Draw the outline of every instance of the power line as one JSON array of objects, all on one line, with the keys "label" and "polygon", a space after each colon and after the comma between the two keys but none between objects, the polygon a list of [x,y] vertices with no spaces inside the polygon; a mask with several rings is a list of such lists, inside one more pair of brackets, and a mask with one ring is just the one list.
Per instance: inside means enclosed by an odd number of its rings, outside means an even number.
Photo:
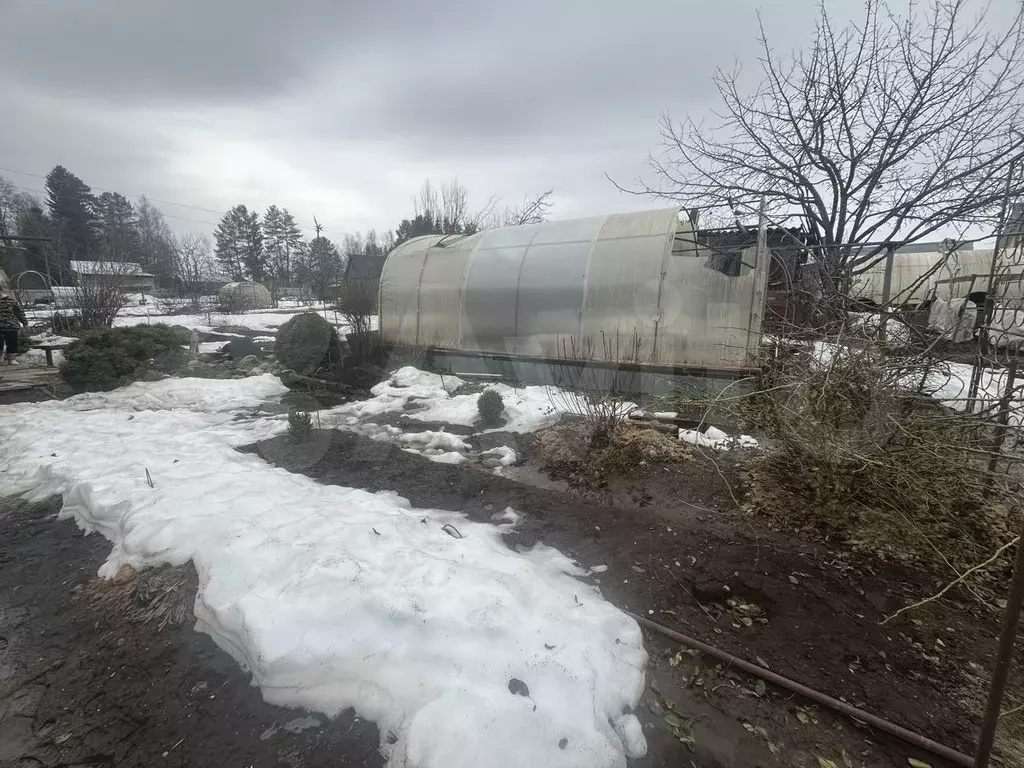
[{"label": "power line", "polygon": [[[141,200],[145,197],[146,201],[198,211],[212,213],[219,216],[225,216],[226,212],[213,209],[154,198],[143,195],[135,195],[117,192],[112,190],[90,185],[90,189],[105,192],[115,193],[134,200]],[[218,227],[218,223],[169,214],[161,211],[161,215],[167,218],[203,224],[213,227]],[[23,171],[7,167],[0,166],[0,171],[17,174],[39,179],[45,180],[47,176]],[[43,190],[38,190],[11,184],[14,188],[38,194],[45,194]],[[343,239],[350,233],[332,232],[328,231],[327,233]],[[305,227],[299,226],[300,231],[311,232],[316,231],[319,236],[319,231],[312,227]]]},{"label": "power line", "polygon": [[[205,224],[208,226],[217,226],[216,221],[204,221],[201,219],[188,218],[187,216],[176,216],[171,213],[165,213],[161,210],[160,215],[169,219],[177,219],[181,221],[190,221],[199,224]],[[18,184],[10,184],[13,188],[25,191],[29,191],[37,195],[46,195],[45,189],[34,189],[29,186],[21,186]],[[131,195],[125,195],[126,198],[131,198],[138,200],[137,196]]]}]

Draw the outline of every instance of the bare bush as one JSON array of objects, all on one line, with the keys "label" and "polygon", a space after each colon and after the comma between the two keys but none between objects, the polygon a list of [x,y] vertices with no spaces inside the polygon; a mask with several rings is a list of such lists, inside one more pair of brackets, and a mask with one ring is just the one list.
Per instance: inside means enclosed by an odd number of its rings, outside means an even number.
[{"label": "bare bush", "polygon": [[589,337],[579,342],[574,337],[562,338],[559,348],[559,357],[552,367],[552,375],[557,389],[551,396],[557,409],[575,416],[586,425],[589,443],[597,448],[607,444],[619,423],[637,406],[628,398],[629,394],[637,391],[642,375],[638,370],[642,360],[643,343],[637,332],[628,337],[609,337],[601,332],[599,341]]},{"label": "bare bush", "polygon": [[105,280],[82,280],[71,290],[71,303],[77,307],[80,319],[80,325],[82,329],[110,328],[118,313],[128,304],[123,278],[115,275]]},{"label": "bare bush", "polygon": [[378,281],[368,278],[349,278],[342,283],[336,309],[342,316],[348,328],[350,350],[357,361],[364,361],[372,351],[371,335],[373,318],[377,312],[378,290]]},{"label": "bare bush", "polygon": [[[818,341],[770,341],[763,351],[760,376],[752,392],[719,396],[706,403],[736,420],[763,438],[764,450],[745,463],[746,509],[769,517],[782,527],[816,531],[827,538],[886,559],[918,562],[930,568],[952,571],[956,576],[985,559],[1011,537],[1019,488],[1020,456],[993,448],[995,402],[969,414],[947,363],[934,354],[931,347],[897,353],[867,335],[841,327]],[[1009,562],[1000,558],[976,576],[1008,574]],[[999,458],[997,471],[989,471],[993,456]]]}]

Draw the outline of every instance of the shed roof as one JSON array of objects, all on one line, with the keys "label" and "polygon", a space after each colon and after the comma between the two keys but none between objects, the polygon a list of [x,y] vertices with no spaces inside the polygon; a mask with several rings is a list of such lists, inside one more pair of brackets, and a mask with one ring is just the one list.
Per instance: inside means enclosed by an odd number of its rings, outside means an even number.
[{"label": "shed roof", "polygon": [[70,269],[78,275],[100,275],[141,277],[154,275],[144,272],[140,264],[132,262],[88,261],[70,261]]}]

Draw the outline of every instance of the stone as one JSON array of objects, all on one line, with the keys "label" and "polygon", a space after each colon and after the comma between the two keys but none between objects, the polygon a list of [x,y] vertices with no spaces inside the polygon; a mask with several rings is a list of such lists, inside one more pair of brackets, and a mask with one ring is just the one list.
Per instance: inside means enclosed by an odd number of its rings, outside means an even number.
[{"label": "stone", "polygon": [[235,338],[228,342],[221,351],[227,353],[230,358],[234,360],[240,360],[249,356],[255,356],[259,357],[263,352],[262,347],[251,339],[247,338]]},{"label": "stone", "polygon": [[278,330],[274,348],[274,353],[277,359],[284,367],[304,376],[311,376],[341,362],[341,344],[336,330],[327,320],[315,313],[304,313],[295,316],[281,325]]},{"label": "stone", "polygon": [[257,367],[260,363],[259,358],[255,355],[248,355],[237,361],[236,366],[243,371],[251,371]]}]

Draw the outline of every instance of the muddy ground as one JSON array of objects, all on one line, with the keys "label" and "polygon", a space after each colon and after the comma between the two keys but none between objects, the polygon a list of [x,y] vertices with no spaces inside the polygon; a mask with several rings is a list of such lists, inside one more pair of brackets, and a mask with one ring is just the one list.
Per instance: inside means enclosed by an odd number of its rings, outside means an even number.
[{"label": "muddy ground", "polygon": [[[147,622],[133,614],[134,600],[116,584],[96,581],[95,574],[111,548],[100,536],[84,536],[73,523],[56,521],[60,499],[33,506],[8,498],[0,501],[0,766],[14,768],[177,766],[309,768],[316,766],[382,766],[376,727],[347,713],[332,721],[320,717],[317,726],[301,720],[303,713],[267,705],[244,672],[206,636],[192,631],[192,619],[161,626],[159,617]],[[188,588],[174,598],[191,612],[195,587],[194,571]],[[113,590],[114,600],[103,597]]]},{"label": "muddy ground", "polygon": [[[717,467],[708,463],[644,467],[631,482],[588,501],[561,490],[563,484],[544,479],[533,462],[509,471],[532,485],[469,466],[444,465],[347,432],[323,432],[304,444],[283,437],[247,448],[273,463],[335,485],[397,491],[416,506],[453,509],[483,521],[511,506],[523,516],[508,545],[527,548],[540,540],[569,554],[586,567],[607,567],[589,577],[613,603],[741,656],[962,751],[972,752],[998,622],[954,601],[936,603],[882,626],[881,619],[932,587],[911,570],[860,563],[769,530],[739,514]],[[191,621],[140,621],[136,595],[93,577],[109,550],[109,543],[53,518],[60,504],[32,505],[0,501],[0,766],[268,765],[273,766],[381,766],[376,728],[349,713],[295,733],[303,714],[266,705],[233,660],[191,629]],[[822,709],[645,632],[651,658],[650,685],[639,710],[651,751],[634,766],[713,768],[730,766],[908,766],[911,756],[937,768],[943,761]],[[491,433],[471,440],[512,443],[529,458],[532,439]],[[1016,765],[1013,718],[1003,730],[1003,753]],[[1020,700],[1020,675],[1015,672],[1007,707]],[[174,599],[190,607],[194,582]]]},{"label": "muddy ground", "polygon": [[[868,567],[766,529],[740,516],[715,465],[696,462],[683,468],[648,469],[637,509],[589,502],[552,488],[538,488],[470,467],[438,464],[351,433],[329,431],[299,445],[284,436],[252,448],[268,461],[326,482],[368,490],[395,490],[416,506],[455,509],[481,521],[511,505],[524,518],[508,538],[510,547],[527,547],[541,541],[573,556],[585,567],[607,566],[591,579],[617,605],[712,644],[964,752],[972,752],[998,628],[997,617],[978,618],[972,609],[945,600],[883,625],[882,619],[931,587],[912,571],[892,566]],[[761,689],[753,679],[717,671],[711,661],[686,655],[673,667],[668,660],[678,651],[647,632],[658,690],[650,689],[644,711],[656,765],[818,765],[818,756],[843,765],[844,749],[853,765],[908,765],[909,756],[940,766],[942,760],[909,750],[903,744],[829,716],[785,692]],[[667,698],[693,730],[695,743],[680,749],[663,717]],[[529,453],[529,439],[513,438],[522,452]],[[1010,697],[1022,688],[1015,673]]]}]

